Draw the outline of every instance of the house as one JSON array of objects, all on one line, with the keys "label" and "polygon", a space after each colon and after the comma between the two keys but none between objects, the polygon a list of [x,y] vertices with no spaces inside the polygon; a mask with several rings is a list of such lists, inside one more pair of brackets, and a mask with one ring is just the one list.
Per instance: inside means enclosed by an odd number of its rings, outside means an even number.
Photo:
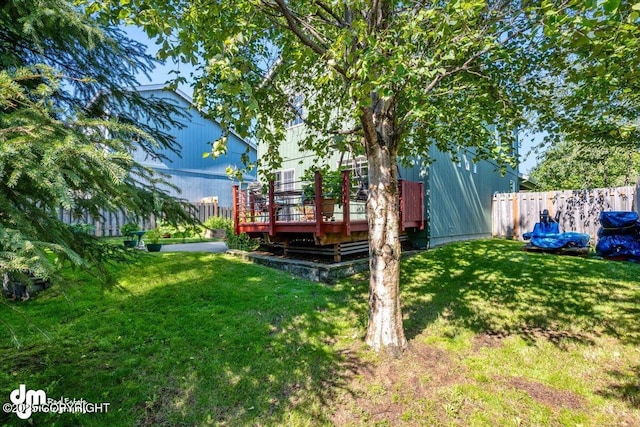
[{"label": "house", "polygon": [[[219,123],[204,116],[193,104],[190,98],[179,90],[170,90],[161,85],[149,85],[136,88],[143,97],[163,99],[180,108],[184,115],[177,120],[183,124],[183,128],[172,128],[166,131],[174,136],[181,149],[179,154],[167,149],[159,151],[165,158],[158,160],[151,159],[141,151],[134,153],[135,160],[142,164],[167,175],[166,181],[179,188],[180,192],[168,188],[171,194],[191,202],[212,201],[217,200],[220,207],[229,207],[233,204],[231,199],[233,182],[227,173],[228,168],[242,168],[242,155],[247,155],[250,162],[255,163],[257,152],[255,144],[245,140],[232,132],[228,136],[226,153],[216,158],[208,157],[204,158],[203,153],[211,151],[211,143],[219,139],[223,132]],[[255,175],[246,175],[242,178],[249,181],[256,180]]]},{"label": "house", "polygon": [[[407,191],[420,191],[421,194],[408,195],[401,203],[401,219],[404,231],[414,247],[424,248],[438,246],[448,242],[491,237],[492,195],[497,192],[517,192],[519,185],[518,172],[510,167],[503,176],[498,165],[490,161],[474,162],[472,153],[461,149],[455,162],[450,154],[440,152],[433,144],[428,155],[432,162],[419,158],[414,159],[412,167],[399,166],[399,176],[406,184]],[[316,157],[300,150],[299,140],[304,137],[304,123],[300,120],[290,122],[286,140],[279,149],[283,160],[281,168],[274,173],[275,181],[273,190],[276,195],[289,194],[272,200],[276,207],[272,213],[272,218],[256,216],[255,207],[249,207],[250,214],[244,211],[239,230],[257,236],[268,231],[275,241],[279,230],[292,232],[285,240],[285,246],[293,239],[301,239],[304,235],[305,226],[303,222],[308,215],[298,207],[301,201],[296,188],[306,185],[303,178],[306,170],[316,167],[320,163]],[[358,189],[364,187],[367,175],[366,158],[337,153],[333,153],[322,159],[334,169],[350,169],[352,192],[348,215],[351,232],[349,240],[366,239],[367,227],[364,214],[364,199],[356,197]],[[318,215],[318,227],[324,227],[322,233],[315,232],[315,246],[337,241],[319,235],[332,231],[345,237],[347,228],[344,206],[341,211],[321,223]],[[254,222],[254,226],[243,227],[242,221]],[[420,215],[408,212],[409,208],[421,210]],[[244,201],[249,203],[252,196],[247,196]],[[275,227],[266,226],[272,221]],[[290,223],[285,230],[285,221]],[[301,234],[292,234],[297,229]],[[355,230],[364,230],[360,235]],[[417,187],[409,183],[420,183]],[[262,152],[259,145],[258,157]],[[415,221],[422,221],[417,227]],[[297,224],[296,228],[292,228],[293,223]],[[281,206],[293,206],[285,209]]]}]

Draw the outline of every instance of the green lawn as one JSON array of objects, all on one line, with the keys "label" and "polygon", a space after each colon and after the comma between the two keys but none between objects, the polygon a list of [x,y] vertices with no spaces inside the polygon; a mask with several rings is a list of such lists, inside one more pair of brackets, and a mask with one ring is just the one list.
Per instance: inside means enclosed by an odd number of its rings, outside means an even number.
[{"label": "green lawn", "polygon": [[[164,245],[174,244],[193,243],[204,242],[217,241],[221,241],[221,239],[208,239],[201,236],[193,236],[191,237],[179,237],[161,238],[158,242]],[[126,237],[105,237],[101,239],[111,244],[118,245],[122,245]],[[134,237],[134,240],[137,240],[137,237]],[[143,235],[143,242],[145,239]],[[147,241],[148,244],[148,238]]]},{"label": "green lawn", "polygon": [[[525,253],[518,242],[490,240],[447,245],[404,260],[401,284],[407,335],[412,347],[401,360],[389,360],[368,351],[361,343],[367,320],[367,281],[362,277],[346,280],[332,287],[309,282],[224,255],[188,253],[145,254],[139,263],[120,268],[118,288],[102,289],[82,274],[69,272],[65,283],[48,290],[29,302],[0,304],[0,347],[4,365],[0,375],[0,400],[8,403],[10,391],[25,383],[27,389],[44,389],[49,397],[111,403],[107,414],[32,414],[34,425],[143,426],[210,425],[338,425],[603,426],[640,425],[640,264]],[[0,424],[16,425],[17,417],[0,412]]]}]

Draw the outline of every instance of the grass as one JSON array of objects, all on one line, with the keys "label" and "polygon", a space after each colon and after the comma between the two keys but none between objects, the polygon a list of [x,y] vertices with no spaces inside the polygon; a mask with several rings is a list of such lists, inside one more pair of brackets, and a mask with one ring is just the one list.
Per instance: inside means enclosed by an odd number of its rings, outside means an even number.
[{"label": "grass", "polygon": [[[160,238],[159,243],[168,245],[173,244],[194,243],[215,241],[219,241],[222,239],[211,239],[205,238],[201,236],[194,236],[190,237],[180,237]],[[129,238],[121,237],[103,237],[101,239],[111,244],[118,245],[123,245],[123,241]],[[135,236],[133,240],[138,240]],[[145,239],[143,235],[143,242]],[[147,241],[148,244],[148,238]]]},{"label": "grass", "polygon": [[[80,272],[67,272],[67,280],[25,303],[0,305],[0,346],[5,365],[0,375],[0,399],[7,403],[10,392],[23,382],[28,388],[45,390],[48,396],[110,403],[109,412],[100,414],[33,414],[34,425],[128,426],[133,425],[435,425],[486,426],[502,425],[595,426],[640,425],[640,264],[526,253],[517,242],[493,240],[452,244],[403,260],[401,287],[407,336],[412,348],[398,361],[373,354],[360,344],[366,325],[367,282],[362,276],[343,281],[331,288],[223,255],[190,253],[162,253],[145,255],[140,262],[119,269],[119,287],[103,290]],[[0,413],[0,424],[14,425],[15,416]]]}]

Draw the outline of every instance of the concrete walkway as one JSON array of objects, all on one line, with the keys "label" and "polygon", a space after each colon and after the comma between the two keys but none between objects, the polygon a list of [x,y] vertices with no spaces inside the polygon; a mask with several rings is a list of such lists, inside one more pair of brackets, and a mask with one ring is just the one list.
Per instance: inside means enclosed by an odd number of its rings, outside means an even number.
[{"label": "concrete walkway", "polygon": [[222,253],[226,252],[228,248],[224,242],[200,242],[196,243],[174,244],[166,244],[161,247],[161,252],[201,252]]}]

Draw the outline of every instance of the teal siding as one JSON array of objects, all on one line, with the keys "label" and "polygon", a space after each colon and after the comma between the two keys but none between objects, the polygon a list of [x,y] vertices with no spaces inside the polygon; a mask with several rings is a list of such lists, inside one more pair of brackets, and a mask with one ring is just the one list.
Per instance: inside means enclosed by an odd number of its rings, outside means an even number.
[{"label": "teal siding", "polygon": [[431,155],[434,162],[429,168],[427,190],[427,204],[429,227],[429,246],[435,246],[454,241],[491,237],[491,209],[492,197],[495,192],[517,191],[517,189],[510,190],[510,186],[517,186],[517,173],[511,169],[506,175],[502,176],[496,165],[489,161],[478,162],[475,167],[469,156],[467,163],[463,157],[459,163],[454,163],[450,155],[441,153],[433,148]]},{"label": "teal siding", "polygon": [[[287,133],[285,142],[279,145],[279,154],[283,160],[279,170],[286,170],[295,169],[294,180],[300,180],[305,171],[316,166],[327,164],[332,168],[336,168],[340,160],[341,155],[338,151],[329,152],[319,160],[315,153],[301,150],[299,142],[305,137],[305,125],[298,125],[289,129]],[[267,148],[260,144],[258,146],[258,157],[260,158],[264,153]]]},{"label": "teal siding", "polygon": [[[181,191],[168,190],[171,194],[192,202],[197,202],[206,197],[218,197],[220,206],[230,207],[232,203],[232,188],[233,182],[227,175],[226,171],[228,167],[242,167],[241,156],[248,149],[251,162],[256,162],[257,153],[255,148],[234,134],[230,135],[227,142],[227,153],[215,159],[203,157],[203,153],[211,150],[211,143],[217,140],[222,134],[222,129],[218,123],[204,117],[195,109],[187,98],[179,93],[158,88],[142,88],[138,89],[144,97],[154,97],[164,99],[184,109],[185,116],[179,119],[184,127],[166,130],[173,135],[181,148],[181,153],[175,153],[169,150],[160,151],[167,158],[162,161],[151,161],[139,153],[136,154],[136,159],[144,164],[169,175],[167,180]],[[255,179],[255,175],[248,175],[244,178],[250,181]]]},{"label": "teal siding", "polygon": [[[400,178],[415,181],[423,181],[425,191],[425,216],[427,223],[424,230],[410,233],[412,244],[417,247],[431,247],[454,241],[491,237],[491,206],[493,193],[518,191],[517,170],[509,169],[504,176],[495,164],[489,161],[481,161],[474,165],[471,154],[461,153],[460,163],[454,163],[451,156],[440,152],[433,146],[429,154],[431,164],[424,158],[417,157],[411,166],[399,166]],[[295,178],[297,181],[307,168],[324,163],[328,164],[335,169],[340,159],[340,152],[328,153],[321,160],[311,153],[301,152],[298,143],[305,131],[303,126],[297,126],[289,130],[286,142],[281,145],[279,152],[283,159],[282,170],[295,169]]]}]

